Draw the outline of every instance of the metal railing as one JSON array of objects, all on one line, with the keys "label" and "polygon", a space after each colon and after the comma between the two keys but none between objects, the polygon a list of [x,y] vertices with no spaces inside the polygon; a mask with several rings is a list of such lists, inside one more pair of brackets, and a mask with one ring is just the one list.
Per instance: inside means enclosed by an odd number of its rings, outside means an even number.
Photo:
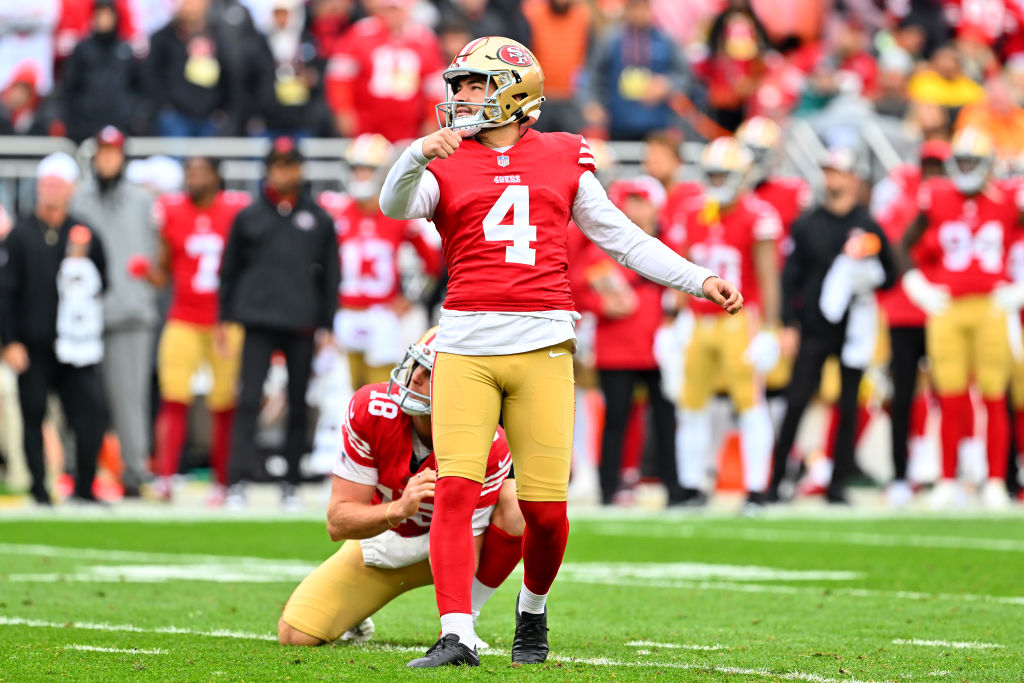
[{"label": "metal railing", "polygon": [[[125,151],[129,159],[141,159],[156,155],[183,158],[193,155],[211,156],[221,160],[221,169],[226,185],[232,189],[254,190],[264,172],[263,159],[270,141],[259,138],[186,138],[137,137],[127,139]],[[95,149],[92,139],[79,145],[65,138],[12,136],[0,138],[0,202],[13,213],[29,211],[34,203],[34,180],[38,161],[48,154],[59,151],[72,154],[85,169]],[[825,148],[813,127],[803,120],[795,118],[786,128],[780,163],[781,173],[804,177],[813,188],[821,189],[822,177],[818,162]],[[305,157],[305,175],[315,192],[341,188],[344,169],[341,158],[349,141],[335,138],[301,139],[299,146]],[[867,148],[885,172],[902,159],[889,138],[892,132],[876,124],[866,126],[863,130]],[[629,177],[640,174],[645,144],[641,142],[610,142],[609,146],[616,161],[618,175]],[[687,141],[681,148],[687,178],[696,178],[695,166],[703,146],[701,142]]]}]

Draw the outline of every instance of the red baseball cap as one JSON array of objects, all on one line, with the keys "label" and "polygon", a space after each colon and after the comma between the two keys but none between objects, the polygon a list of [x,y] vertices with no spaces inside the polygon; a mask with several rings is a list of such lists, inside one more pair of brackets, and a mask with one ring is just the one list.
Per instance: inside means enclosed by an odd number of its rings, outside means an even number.
[{"label": "red baseball cap", "polygon": [[922,161],[928,159],[934,159],[942,161],[948,160],[951,156],[951,146],[946,140],[930,140],[925,142],[920,146],[919,153],[919,157]]},{"label": "red baseball cap", "polygon": [[294,137],[286,136],[280,136],[273,139],[270,150],[265,158],[266,165],[269,166],[279,161],[287,163],[301,163],[303,160],[303,156],[298,148],[297,142]]},{"label": "red baseball cap", "polygon": [[97,145],[108,145],[123,149],[125,141],[125,136],[116,126],[109,125],[102,128],[96,136]]}]

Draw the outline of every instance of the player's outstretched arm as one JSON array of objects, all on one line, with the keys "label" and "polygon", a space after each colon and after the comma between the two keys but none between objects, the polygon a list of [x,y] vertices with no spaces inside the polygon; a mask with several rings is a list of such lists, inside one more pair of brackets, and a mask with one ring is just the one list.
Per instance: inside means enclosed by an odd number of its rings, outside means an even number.
[{"label": "player's outstretched arm", "polygon": [[389,217],[398,220],[406,220],[418,218],[431,218],[440,198],[440,191],[436,178],[425,168],[432,158],[446,158],[457,149],[462,139],[455,131],[445,128],[412,142],[400,156],[390,170],[384,182],[379,201],[382,212]]},{"label": "player's outstretched arm", "polygon": [[742,297],[733,285],[719,278],[711,271],[685,259],[659,240],[648,235],[631,221],[611,202],[600,183],[591,172],[587,170],[580,178],[579,187],[572,208],[573,219],[588,238],[623,265],[654,282],[734,308],[731,313],[737,312],[742,306]]}]

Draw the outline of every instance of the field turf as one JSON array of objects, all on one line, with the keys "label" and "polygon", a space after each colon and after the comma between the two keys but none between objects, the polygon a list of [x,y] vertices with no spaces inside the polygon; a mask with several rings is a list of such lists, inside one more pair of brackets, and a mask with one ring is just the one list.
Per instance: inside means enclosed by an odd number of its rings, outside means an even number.
[{"label": "field turf", "polygon": [[544,666],[512,668],[508,656],[513,626],[512,602],[521,576],[518,570],[486,606],[477,630],[497,653],[482,655],[482,667],[472,670],[408,671],[404,664],[435,640],[438,627],[432,591],[424,588],[405,595],[375,616],[376,634],[367,646],[333,645],[317,649],[281,648],[275,638],[278,615],[293,586],[334,547],[318,520],[165,520],[0,515],[0,681],[58,680],[318,680],[341,681],[408,680],[621,680],[806,681],[873,680],[1024,681],[1024,517],[940,517],[771,516],[760,518],[588,514],[574,517],[566,561],[549,601],[552,657]]}]

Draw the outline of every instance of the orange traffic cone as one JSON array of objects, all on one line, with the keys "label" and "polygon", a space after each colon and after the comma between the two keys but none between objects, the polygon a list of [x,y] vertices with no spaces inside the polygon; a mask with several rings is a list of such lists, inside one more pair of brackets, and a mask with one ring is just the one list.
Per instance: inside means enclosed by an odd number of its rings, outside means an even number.
[{"label": "orange traffic cone", "polygon": [[718,459],[719,464],[717,472],[716,490],[722,492],[744,492],[743,466],[739,435],[737,431],[732,431],[724,439]]}]

